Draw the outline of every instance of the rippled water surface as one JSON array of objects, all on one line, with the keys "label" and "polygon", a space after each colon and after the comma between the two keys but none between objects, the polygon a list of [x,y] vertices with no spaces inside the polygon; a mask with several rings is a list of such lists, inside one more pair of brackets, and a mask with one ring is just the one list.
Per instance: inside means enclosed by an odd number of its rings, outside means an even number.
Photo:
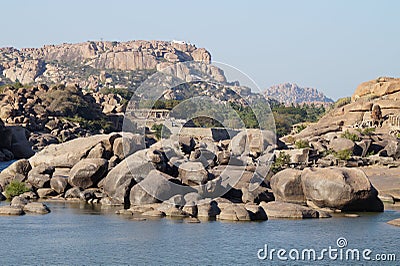
[{"label": "rippled water surface", "polygon": [[[0,252],[0,265],[134,265],[141,264],[164,265],[202,265],[217,264],[221,265],[256,264],[271,264],[270,260],[260,261],[257,257],[257,251],[266,244],[271,248],[297,249],[308,248],[321,249],[330,246],[336,247],[336,238],[343,237],[347,238],[349,248],[371,249],[375,252],[398,252],[400,239],[400,228],[385,224],[389,220],[400,217],[400,213],[396,211],[388,211],[378,214],[361,213],[361,217],[357,218],[336,217],[329,219],[299,220],[271,220],[263,222],[232,223],[226,222],[205,222],[198,224],[190,224],[182,221],[169,219],[138,221],[114,214],[115,209],[102,209],[98,206],[75,203],[52,203],[47,203],[52,211],[49,215],[27,215],[16,217],[0,217],[0,222],[2,245]],[[289,264],[298,265],[300,262],[279,262],[275,259],[274,264]],[[333,261],[323,261],[320,265],[332,265]],[[386,265],[396,265],[392,262]],[[348,264],[357,264],[354,261]]]}]

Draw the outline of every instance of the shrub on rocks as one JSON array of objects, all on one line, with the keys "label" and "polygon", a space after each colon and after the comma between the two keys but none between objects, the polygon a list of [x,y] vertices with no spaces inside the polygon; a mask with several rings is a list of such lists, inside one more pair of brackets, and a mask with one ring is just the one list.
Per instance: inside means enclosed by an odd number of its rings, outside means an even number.
[{"label": "shrub on rocks", "polygon": [[26,192],[30,191],[30,190],[26,185],[25,183],[15,180],[6,186],[5,191],[7,198],[12,198],[16,196],[18,196]]}]

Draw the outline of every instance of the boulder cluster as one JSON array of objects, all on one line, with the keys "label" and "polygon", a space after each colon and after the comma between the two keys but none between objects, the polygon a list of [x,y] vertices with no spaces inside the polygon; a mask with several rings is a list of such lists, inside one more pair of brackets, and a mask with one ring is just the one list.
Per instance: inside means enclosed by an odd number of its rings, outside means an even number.
[{"label": "boulder cluster", "polygon": [[330,217],[328,212],[337,211],[382,211],[383,208],[375,190],[361,170],[341,168],[309,169],[302,171],[290,169],[283,171],[272,177],[270,184],[265,177],[267,173],[261,171],[272,162],[274,152],[281,144],[275,144],[274,135],[269,133],[262,134],[256,130],[239,132],[231,139],[215,141],[208,138],[197,138],[187,135],[174,135],[149,146],[144,137],[138,134],[118,133],[96,135],[72,140],[64,143],[48,146],[29,159],[18,160],[0,173],[0,187],[3,189],[14,180],[24,182],[36,197],[69,200],[81,200],[92,204],[119,205],[125,207],[117,213],[127,215],[144,217],[187,217],[190,222],[197,222],[202,219],[213,219],[239,221],[264,220],[271,218],[319,218]]},{"label": "boulder cluster", "polygon": [[395,136],[387,134],[375,133],[375,128],[357,130],[353,128],[347,129],[339,129],[336,131],[292,141],[291,136],[284,138],[287,144],[290,149],[281,150],[277,151],[277,157],[286,155],[288,157],[287,164],[296,167],[301,168],[313,166],[320,167],[338,166],[355,167],[378,165],[396,167],[400,166],[399,157],[400,159],[400,139]]},{"label": "boulder cluster", "polygon": [[[84,93],[81,88],[75,85],[58,85],[50,87],[44,84],[36,86],[17,88],[11,86],[5,87],[0,95],[0,119],[10,126],[19,126],[23,127],[32,133],[27,135],[29,140],[33,145],[34,150],[39,150],[48,145],[67,141],[82,136],[87,136],[104,131],[115,130],[122,127],[122,114],[126,105],[125,100],[118,94],[103,94],[99,92],[93,93]],[[15,158],[22,158],[16,155]],[[11,158],[3,158],[6,160]]]}]

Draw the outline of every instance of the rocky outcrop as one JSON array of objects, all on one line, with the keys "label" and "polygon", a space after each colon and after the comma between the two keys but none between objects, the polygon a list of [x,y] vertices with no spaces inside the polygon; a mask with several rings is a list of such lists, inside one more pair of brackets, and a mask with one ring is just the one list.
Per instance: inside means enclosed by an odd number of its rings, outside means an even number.
[{"label": "rocky outcrop", "polygon": [[1,206],[0,209],[0,215],[22,215],[31,213],[32,214],[46,214],[50,213],[50,209],[44,203],[38,202],[32,202],[30,198],[27,194],[22,194],[22,195],[14,197],[11,202],[10,205],[6,206]]},{"label": "rocky outcrop", "polygon": [[[194,45],[182,42],[177,43],[164,41],[138,41],[125,42],[91,41],[83,43],[54,45],[49,45],[39,48],[29,48],[18,50],[14,48],[0,48],[0,68],[2,70],[1,76],[13,82],[19,81],[24,84],[28,84],[36,82],[44,82],[59,83],[59,81],[77,83],[84,87],[97,88],[105,83],[118,84],[127,87],[128,84],[117,76],[108,76],[101,72],[105,69],[119,71],[123,76],[125,71],[138,71],[155,70],[159,64],[167,62],[172,63],[187,61],[198,61],[210,63],[211,59],[210,53],[205,48],[198,48]],[[96,72],[99,74],[92,74]]]},{"label": "rocky outcrop", "polygon": [[353,101],[357,100],[363,97],[377,98],[382,96],[392,94],[400,91],[400,79],[398,78],[382,77],[377,78],[377,79],[361,83],[357,88],[352,97]]}]

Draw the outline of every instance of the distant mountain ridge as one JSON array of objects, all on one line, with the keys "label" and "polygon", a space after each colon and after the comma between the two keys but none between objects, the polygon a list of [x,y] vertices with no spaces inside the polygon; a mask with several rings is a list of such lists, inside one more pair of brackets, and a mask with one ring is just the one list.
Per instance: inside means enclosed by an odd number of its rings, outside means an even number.
[{"label": "distant mountain ridge", "polygon": [[294,83],[285,83],[281,84],[272,86],[264,91],[264,96],[269,99],[274,99],[286,105],[295,104],[310,104],[325,105],[333,103],[334,101],[326,96],[321,92],[314,88],[305,87],[301,87]]}]

